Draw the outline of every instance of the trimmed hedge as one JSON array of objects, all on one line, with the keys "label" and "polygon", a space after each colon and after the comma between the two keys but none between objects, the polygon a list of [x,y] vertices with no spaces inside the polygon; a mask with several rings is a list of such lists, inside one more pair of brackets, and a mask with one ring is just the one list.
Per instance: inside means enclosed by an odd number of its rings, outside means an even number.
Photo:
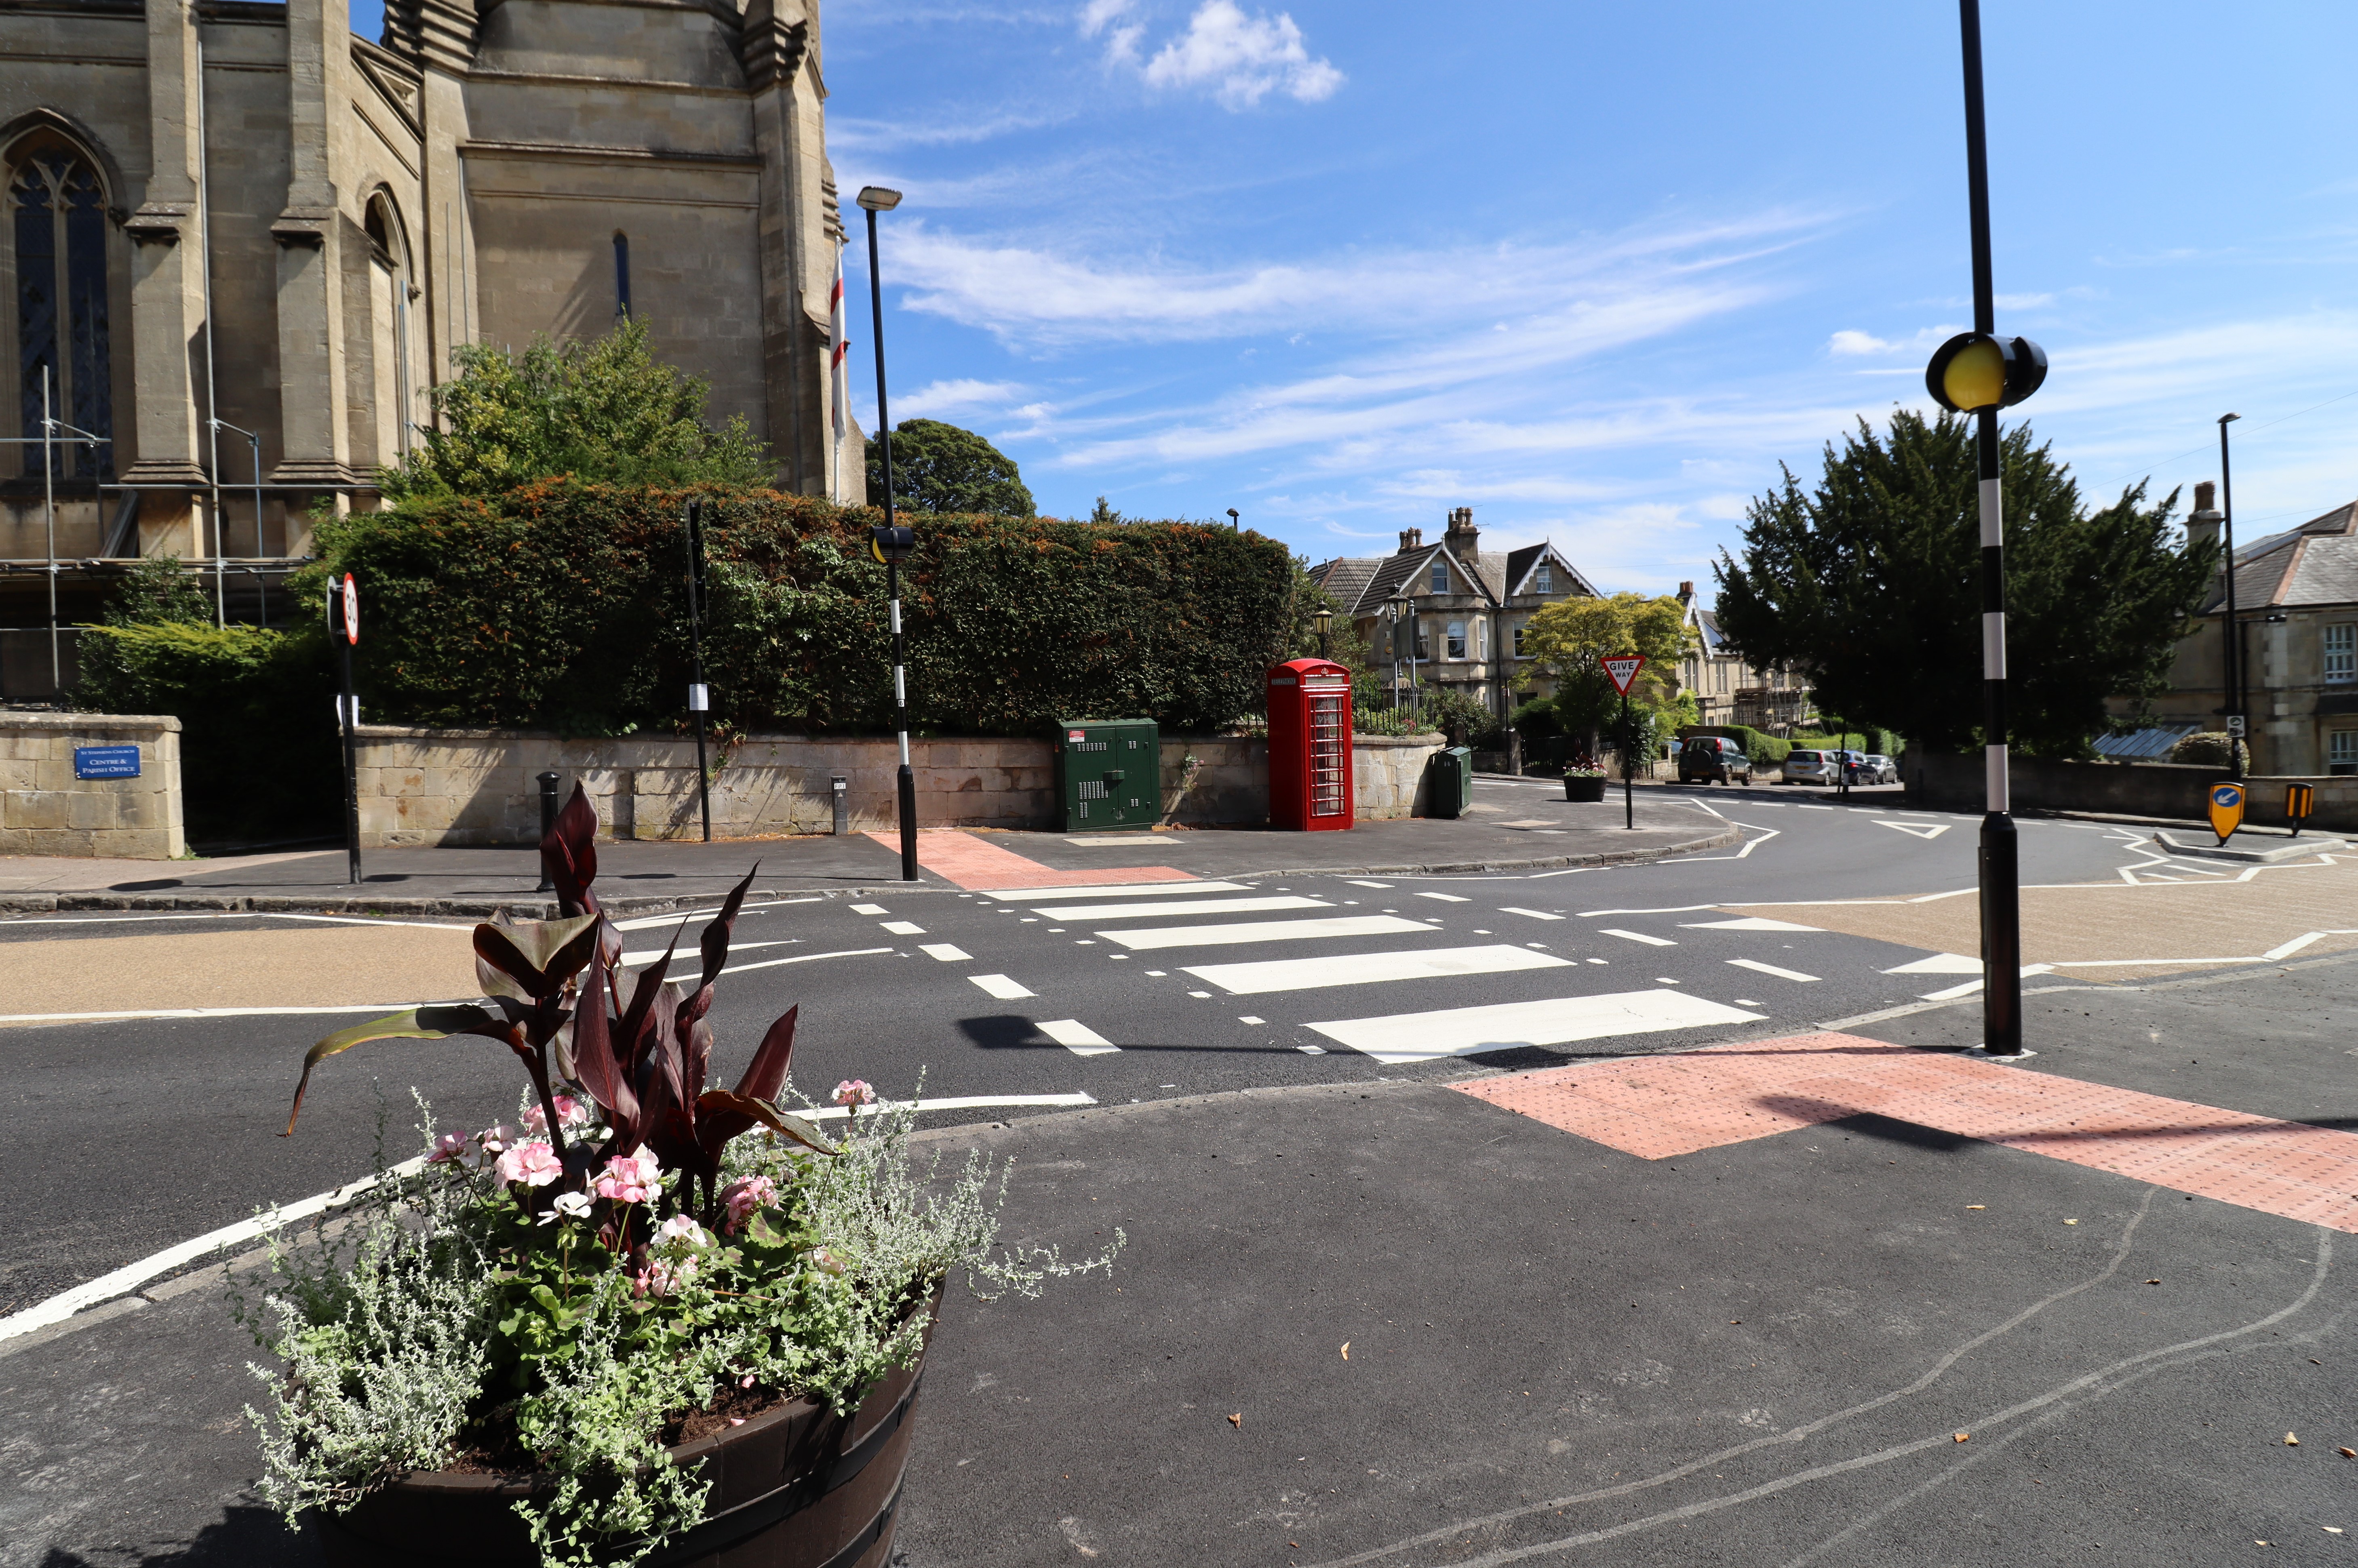
[{"label": "trimmed hedge", "polygon": [[[329,566],[359,579],[365,621],[359,661],[364,711],[385,721],[440,726],[537,727],[584,735],[680,725],[690,669],[685,593],[684,492],[586,484],[560,477],[487,500],[445,496],[322,525]],[[1061,716],[1149,716],[1177,730],[1215,729],[1260,706],[1264,669],[1282,655],[1293,615],[1295,573],[1285,547],[1260,535],[1188,523],[1106,524],[983,516],[930,516],[916,521],[918,552],[902,569],[913,725],[949,733],[1033,733]],[[740,730],[878,730],[893,722],[884,568],[869,557],[866,535],[882,512],[758,490],[707,496],[709,617],[704,654],[717,721]]]}]

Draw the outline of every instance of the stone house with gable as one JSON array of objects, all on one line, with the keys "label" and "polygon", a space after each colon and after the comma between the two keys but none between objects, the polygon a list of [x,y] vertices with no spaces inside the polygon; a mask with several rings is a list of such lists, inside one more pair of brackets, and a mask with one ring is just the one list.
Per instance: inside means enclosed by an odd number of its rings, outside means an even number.
[{"label": "stone house with gable", "polygon": [[[346,0],[0,0],[0,437],[39,438],[44,411],[98,439],[54,449],[0,444],[0,629],[43,624],[49,497],[53,492],[63,622],[95,618],[111,562],[145,554],[230,557],[233,612],[308,552],[310,507],[374,505],[373,470],[409,450],[460,345],[598,336],[625,314],[647,323],[655,354],[709,383],[712,417],[741,414],[776,455],[783,489],[863,500],[862,446],[830,368],[831,310],[843,232],[826,145],[817,0],[388,0],[380,39],[353,36]],[[37,662],[11,640],[0,692],[36,696],[22,670],[49,677],[45,633]]]},{"label": "stone house with gable", "polygon": [[1693,640],[1682,667],[1682,686],[1696,699],[1701,727],[1744,725],[1783,736],[1814,714],[1805,682],[1783,668],[1758,669],[1751,665],[1721,627],[1714,611],[1702,606],[1693,581],[1681,581],[1678,594]]},{"label": "stone house with gable", "polygon": [[[1520,693],[1510,683],[1520,666],[1525,628],[1537,611],[1571,596],[1596,597],[1597,589],[1548,541],[1509,551],[1483,551],[1470,506],[1451,510],[1443,539],[1428,546],[1420,528],[1401,531],[1399,549],[1388,557],[1334,559],[1312,568],[1310,576],[1337,604],[1371,651],[1378,675],[1390,676],[1397,663],[1399,682],[1405,687],[1412,663],[1417,681],[1461,692],[1506,718],[1520,701],[1549,694],[1550,684],[1543,675]],[[1410,601],[1395,614],[1394,600]]]}]

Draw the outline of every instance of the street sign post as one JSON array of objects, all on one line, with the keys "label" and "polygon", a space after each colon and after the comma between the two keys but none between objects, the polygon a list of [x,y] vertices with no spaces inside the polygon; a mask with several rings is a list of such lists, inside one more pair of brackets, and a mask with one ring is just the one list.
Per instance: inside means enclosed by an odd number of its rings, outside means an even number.
[{"label": "street sign post", "polygon": [[686,584],[691,644],[692,676],[687,702],[696,724],[699,804],[703,842],[712,840],[708,791],[709,774],[707,754],[709,695],[701,659],[701,622],[705,609],[706,587],[706,558],[703,535],[703,501],[699,498],[687,503],[684,531],[687,554]]},{"label": "street sign post", "polygon": [[2223,782],[2211,786],[2208,798],[2209,819],[2220,842],[2223,846],[2241,824],[2245,810],[2245,788],[2240,782]]},{"label": "street sign post", "polygon": [[360,610],[355,579],[349,571],[339,579],[331,579],[329,602],[331,639],[337,643],[341,658],[341,687],[339,702],[339,724],[343,748],[345,809],[348,848],[348,882],[357,886],[362,881],[362,873],[357,795],[357,704],[353,676],[352,652],[360,634]]},{"label": "street sign post", "polygon": [[1625,789],[1625,828],[1634,831],[1634,806],[1633,790],[1635,740],[1631,728],[1629,693],[1632,683],[1646,661],[1642,654],[1604,657],[1599,663],[1621,697],[1621,741],[1622,767]]}]

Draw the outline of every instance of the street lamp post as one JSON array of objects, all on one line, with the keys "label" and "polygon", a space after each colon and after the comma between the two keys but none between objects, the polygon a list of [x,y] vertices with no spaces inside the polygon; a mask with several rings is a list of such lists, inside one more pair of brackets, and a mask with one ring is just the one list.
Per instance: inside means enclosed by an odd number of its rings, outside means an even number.
[{"label": "street lamp post", "polygon": [[[254,477],[253,489],[256,529],[255,550],[257,557],[263,554],[263,513],[262,484],[259,465],[259,438],[257,434],[216,417],[210,417],[208,423],[216,435],[221,428],[227,428],[248,438]],[[218,514],[215,519],[216,530],[221,525]],[[216,508],[218,512],[218,491],[216,487]]]},{"label": "street lamp post", "polygon": [[2241,415],[2230,412],[2218,419],[2222,462],[2222,503],[2225,597],[2223,631],[2225,701],[2230,736],[2231,777],[2239,780],[2244,776],[2245,731],[2248,728],[2244,692],[2244,662],[2238,628],[2232,510],[2232,487],[2229,465],[2229,424],[2239,419]]},{"label": "street lamp post", "polygon": [[877,222],[877,212],[894,210],[903,199],[901,192],[872,185],[860,190],[856,201],[866,214],[875,348],[879,437],[882,464],[884,525],[871,531],[871,552],[887,568],[899,757],[897,788],[903,881],[918,881],[916,804],[909,741],[904,657],[905,652],[899,580],[899,564],[914,551],[914,530],[896,525],[892,485],[892,452],[884,351]]},{"label": "street lamp post", "polygon": [[1231,519],[1232,528],[1240,531],[1240,522],[1238,510],[1235,508],[1229,508],[1226,510],[1226,514]]},{"label": "street lamp post", "polygon": [[1927,368],[1927,389],[1942,407],[1976,416],[1985,697],[1985,811],[1980,838],[1980,879],[1984,987],[1984,1049],[1994,1056],[2021,1054],[2021,1015],[2018,842],[2010,806],[2003,517],[1997,411],[2031,396],[2048,370],[2045,352],[2025,337],[2001,338],[1996,332],[1978,0],[1959,0],[1968,166],[1974,330],[1952,338],[1937,351]]},{"label": "street lamp post", "polygon": [[1331,659],[1330,636],[1333,616],[1331,610],[1322,605],[1313,615],[1314,627],[1319,640],[1321,659]]}]

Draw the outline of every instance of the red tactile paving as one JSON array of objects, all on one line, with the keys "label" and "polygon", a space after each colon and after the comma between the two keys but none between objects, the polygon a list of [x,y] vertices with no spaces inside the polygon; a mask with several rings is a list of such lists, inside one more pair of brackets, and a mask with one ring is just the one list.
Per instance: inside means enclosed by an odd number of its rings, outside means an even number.
[{"label": "red tactile paving", "polygon": [[[968,891],[1042,887],[1076,886],[1197,880],[1193,873],[1168,866],[1094,867],[1077,871],[1058,871],[956,829],[919,830],[918,856],[921,866]],[[870,832],[868,837],[898,851],[901,843],[897,833]]]},{"label": "red tactile paving", "polygon": [[2194,1104],[1964,1057],[1829,1033],[1724,1046],[1675,1054],[1552,1068],[1456,1085],[1460,1091],[1633,1155],[1658,1160],[1868,1112],[2115,1173],[2126,1177],[2348,1232],[2358,1232],[2358,1135]]}]

